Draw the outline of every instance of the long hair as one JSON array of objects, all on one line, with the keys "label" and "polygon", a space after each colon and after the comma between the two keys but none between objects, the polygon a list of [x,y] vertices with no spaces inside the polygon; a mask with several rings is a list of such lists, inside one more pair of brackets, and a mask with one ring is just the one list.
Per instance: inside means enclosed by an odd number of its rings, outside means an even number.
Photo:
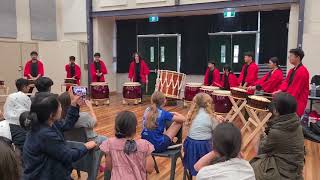
[{"label": "long hair", "polygon": [[133,61],[135,61],[135,55],[138,55],[139,59],[139,63],[142,59],[141,55],[137,52],[134,52],[132,55]]},{"label": "long hair", "polygon": [[220,155],[213,160],[213,164],[224,162],[237,157],[241,149],[242,139],[241,133],[239,129],[231,123],[227,122],[222,122],[224,123],[221,123],[214,129],[213,134],[213,144],[212,144],[216,152]]},{"label": "long hair", "polygon": [[192,104],[187,115],[187,119],[186,124],[187,126],[191,125],[191,123],[198,113],[200,108],[204,108],[204,109],[210,116],[213,119],[214,114],[212,108],[212,99],[208,94],[204,93],[198,93],[193,99]]},{"label": "long hair", "polygon": [[65,118],[65,117],[67,113],[67,111],[71,104],[71,98],[68,92],[65,92],[61,94],[58,98],[59,101],[61,105],[62,111],[61,118]]},{"label": "long hair", "polygon": [[12,140],[6,139],[8,138],[1,137],[0,140],[0,175],[1,179],[10,180],[16,180],[20,179],[20,172],[21,168],[20,163],[18,152],[15,151],[18,149],[15,149],[11,141]]},{"label": "long hair", "polygon": [[151,106],[149,107],[147,112],[146,117],[145,127],[148,129],[155,129],[157,126],[157,119],[159,114],[157,109],[163,105],[164,105],[166,99],[162,92],[158,91],[156,91],[152,94],[151,99]]},{"label": "long hair", "polygon": [[[115,136],[118,138],[127,138],[131,137],[136,133],[137,119],[134,113],[129,111],[123,111],[119,113],[118,113],[115,120]],[[127,140],[124,147],[124,152],[129,155],[129,154],[137,151],[137,146],[135,140]]]}]

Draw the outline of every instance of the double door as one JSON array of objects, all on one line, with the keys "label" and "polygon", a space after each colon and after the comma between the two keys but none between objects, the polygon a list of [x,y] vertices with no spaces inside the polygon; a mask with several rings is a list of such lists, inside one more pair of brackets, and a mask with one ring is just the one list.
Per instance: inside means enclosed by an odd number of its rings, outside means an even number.
[{"label": "double door", "polygon": [[244,53],[249,51],[255,53],[256,51],[256,33],[248,33],[238,34],[236,33],[232,34],[214,33],[209,35],[209,59],[215,61],[217,67],[222,71],[223,66],[227,64],[231,66],[234,72],[240,72],[243,64],[244,64]]},{"label": "double door", "polygon": [[171,35],[138,35],[137,38],[137,50],[142,57],[146,62],[150,70],[148,88],[147,94],[151,94],[154,92],[156,83],[157,74],[157,70],[165,70],[180,71],[180,35],[173,34]]}]

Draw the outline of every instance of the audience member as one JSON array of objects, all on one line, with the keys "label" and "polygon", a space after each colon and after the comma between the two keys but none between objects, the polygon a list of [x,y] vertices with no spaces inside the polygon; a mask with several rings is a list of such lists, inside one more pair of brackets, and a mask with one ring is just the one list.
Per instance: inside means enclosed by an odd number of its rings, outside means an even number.
[{"label": "audience member", "polygon": [[23,92],[19,90],[23,90],[27,91],[28,90],[27,85],[22,79],[18,79],[16,82],[17,87],[19,91],[20,92],[13,93],[8,96],[4,105],[4,118],[5,120],[0,122],[1,133],[8,134],[4,137],[6,137],[13,141],[14,144],[19,148],[21,152],[23,151],[23,147],[25,140],[26,135],[26,131],[22,128],[20,126],[19,118],[22,112],[29,111],[31,106],[31,102],[30,98]]},{"label": "audience member", "polygon": [[[152,94],[151,99],[151,107],[146,108],[143,118],[143,129],[141,135],[142,138],[147,140],[153,144],[156,152],[162,152],[166,150],[168,146],[172,145],[172,141],[182,127],[182,125],[186,118],[182,115],[176,112],[172,113],[166,111],[161,108],[166,104],[166,98],[161,92],[157,91]],[[173,122],[169,128],[164,132],[167,122]]]},{"label": "audience member", "polygon": [[17,79],[15,84],[18,92],[22,92],[26,94],[27,93],[28,93],[30,88],[29,83],[30,82],[26,79],[24,78],[20,78],[18,79]]},{"label": "audience member", "polygon": [[286,93],[279,93],[274,96],[270,109],[274,116],[271,120],[267,122],[267,127],[265,131],[266,136],[261,139],[258,156],[251,160],[251,164],[255,172],[257,180],[278,179],[299,179],[303,180],[304,152],[304,140],[302,128],[298,117],[296,113],[297,103],[294,97]]},{"label": "audience member", "polygon": [[194,168],[195,163],[202,157],[211,151],[212,151],[212,132],[218,123],[218,121],[212,110],[212,97],[205,93],[198,93],[194,98],[190,109],[187,116],[187,121],[186,125],[190,127],[187,138],[184,142],[184,154],[183,163],[185,168],[189,171],[192,176],[196,176],[197,172]]},{"label": "audience member", "polygon": [[15,152],[15,148],[11,140],[4,137],[0,137],[0,175],[1,179],[6,180],[19,180],[21,176],[21,171],[20,173],[21,168],[19,160],[19,157],[18,152]]},{"label": "audience member", "polygon": [[109,139],[105,141],[100,145],[100,149],[106,154],[106,167],[108,170],[112,170],[111,175],[111,179],[132,179],[147,180],[147,172],[150,173],[154,170],[154,163],[151,154],[154,150],[154,148],[152,144],[145,140],[141,139],[134,140],[136,132],[137,124],[137,119],[134,113],[128,111],[124,111],[119,113],[116,117],[115,122],[115,137]]},{"label": "audience member", "polygon": [[196,175],[198,180],[212,179],[217,180],[235,180],[233,179],[242,180],[255,180],[254,172],[252,168],[248,162],[240,158],[240,152],[242,139],[241,135],[240,130],[231,123],[224,123],[226,122],[220,124],[214,129],[213,134],[213,148],[215,149],[203,157],[197,162],[194,169],[200,172]]},{"label": "audience member", "polygon": [[56,96],[49,93],[41,93],[36,95],[32,103],[30,112],[27,119],[30,120],[30,130],[27,134],[26,140],[24,146],[23,158],[24,164],[24,180],[39,179],[70,179],[71,170],[72,170],[71,164],[78,160],[86,154],[88,150],[93,149],[96,145],[94,141],[88,142],[77,148],[71,148],[67,146],[63,136],[63,132],[72,128],[78,119],[79,117],[79,108],[78,104],[80,97],[73,95],[71,91],[69,91],[71,99],[71,105],[64,121],[61,121],[61,106]]},{"label": "audience member", "polygon": [[46,92],[50,93],[51,91],[51,85],[52,87],[54,83],[53,82],[49,77],[39,77],[35,82],[35,87],[36,87],[38,92]]},{"label": "audience member", "polygon": [[[79,118],[74,127],[76,128],[80,128],[82,127],[86,129],[87,138],[91,140],[94,140],[99,146],[104,140],[108,139],[104,136],[98,135],[97,134],[93,129],[96,125],[97,124],[97,120],[96,115],[93,109],[91,101],[85,100],[85,103],[89,109],[90,113],[84,112],[80,112],[79,115],[80,115]],[[71,100],[70,96],[68,92],[63,92],[58,98],[59,102],[60,101],[62,109],[62,118],[64,119],[71,104]]]}]

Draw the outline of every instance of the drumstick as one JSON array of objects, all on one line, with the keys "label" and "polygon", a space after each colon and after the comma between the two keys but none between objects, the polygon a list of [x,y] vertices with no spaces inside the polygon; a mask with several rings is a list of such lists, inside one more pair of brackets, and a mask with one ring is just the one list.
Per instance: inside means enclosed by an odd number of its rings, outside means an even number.
[{"label": "drumstick", "polygon": [[148,82],[146,82],[146,93],[148,93]]}]

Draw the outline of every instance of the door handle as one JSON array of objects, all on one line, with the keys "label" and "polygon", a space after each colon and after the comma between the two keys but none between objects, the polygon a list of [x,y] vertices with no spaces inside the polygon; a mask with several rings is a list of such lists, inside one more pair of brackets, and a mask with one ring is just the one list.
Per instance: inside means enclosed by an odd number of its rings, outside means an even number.
[{"label": "door handle", "polygon": [[150,70],[150,72],[155,73],[157,73],[157,69],[153,70]]},{"label": "door handle", "polygon": [[21,65],[19,66],[18,67],[18,71],[22,71],[23,67]]}]

